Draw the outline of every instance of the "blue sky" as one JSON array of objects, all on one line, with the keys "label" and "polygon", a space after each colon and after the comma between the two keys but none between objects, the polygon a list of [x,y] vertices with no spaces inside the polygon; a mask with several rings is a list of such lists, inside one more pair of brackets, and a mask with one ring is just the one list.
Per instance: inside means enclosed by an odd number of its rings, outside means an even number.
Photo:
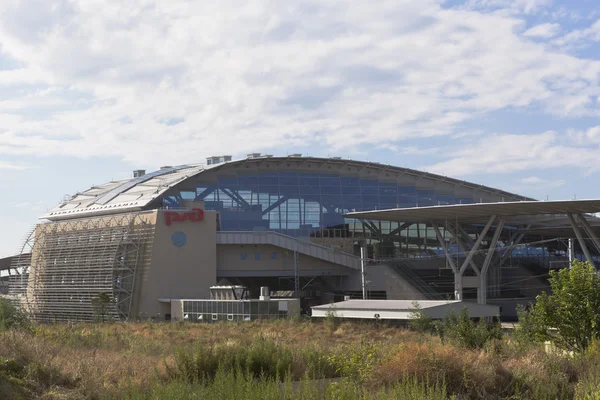
[{"label": "blue sky", "polygon": [[421,169],[505,189],[541,199],[600,198],[597,184],[600,173],[600,9],[596,0],[398,0],[371,2],[310,0],[293,2],[271,1],[194,1],[108,0],[22,1],[0,2],[0,231],[0,257],[17,252],[23,236],[35,225],[38,216],[68,195],[106,181],[128,177],[136,167],[151,170],[161,165],[200,162],[208,155],[231,154],[238,158],[249,152],[266,152],[279,155],[298,152],[315,156],[339,156]]}]

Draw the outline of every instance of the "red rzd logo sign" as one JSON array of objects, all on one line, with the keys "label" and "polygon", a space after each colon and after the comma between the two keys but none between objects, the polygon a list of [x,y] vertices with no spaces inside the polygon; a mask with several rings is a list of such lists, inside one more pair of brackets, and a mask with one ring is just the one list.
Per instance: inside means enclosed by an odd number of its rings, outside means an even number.
[{"label": "red rzd logo sign", "polygon": [[188,220],[192,222],[199,222],[203,220],[204,216],[204,210],[195,208],[188,212],[182,213],[174,211],[169,211],[165,212],[166,224],[168,226],[175,222],[184,222]]}]

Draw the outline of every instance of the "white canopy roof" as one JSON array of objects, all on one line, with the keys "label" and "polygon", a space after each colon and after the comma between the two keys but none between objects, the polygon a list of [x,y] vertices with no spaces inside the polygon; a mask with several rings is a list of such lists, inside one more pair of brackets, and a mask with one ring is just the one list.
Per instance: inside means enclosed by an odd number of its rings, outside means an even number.
[{"label": "white canopy roof", "polygon": [[547,215],[553,215],[561,219],[568,213],[600,213],[600,199],[587,200],[545,201],[530,201],[463,204],[421,207],[392,209],[348,213],[348,217],[374,220],[412,222],[424,222],[433,221],[437,222],[454,221],[468,223],[485,223],[491,216],[506,217],[507,222],[524,224],[541,220],[533,216]]}]

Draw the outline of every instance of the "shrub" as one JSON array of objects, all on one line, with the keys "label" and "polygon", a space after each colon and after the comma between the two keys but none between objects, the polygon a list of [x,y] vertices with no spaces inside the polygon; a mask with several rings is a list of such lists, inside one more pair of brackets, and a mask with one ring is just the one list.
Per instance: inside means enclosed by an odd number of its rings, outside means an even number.
[{"label": "shrub", "polygon": [[459,346],[470,349],[480,349],[484,347],[486,343],[492,340],[498,340],[502,338],[502,331],[497,321],[490,323],[482,319],[475,323],[469,316],[468,311],[466,307],[461,310],[460,314],[452,313],[447,316],[436,324],[436,328],[442,340],[448,338]]},{"label": "shrub", "polygon": [[325,319],[325,323],[329,331],[332,332],[336,330],[339,327],[340,323],[340,318],[339,318],[335,309],[332,305],[330,309],[326,314]]},{"label": "shrub", "polygon": [[509,380],[498,360],[490,354],[461,349],[449,344],[418,343],[408,343],[395,348],[386,360],[375,369],[368,382],[370,386],[375,387],[392,384],[409,379],[416,379],[422,384],[428,386],[444,386],[450,394],[477,394],[476,398],[489,398],[491,394],[496,394],[503,391]]},{"label": "shrub", "polygon": [[379,358],[380,349],[375,343],[369,342],[362,342],[359,346],[347,347],[329,357],[330,364],[336,366],[336,372],[341,376],[348,377],[357,382],[363,382],[373,370]]},{"label": "shrub", "polygon": [[9,300],[10,299],[0,297],[0,331],[8,330],[12,328],[23,329],[27,329],[27,330],[31,328],[31,324],[28,317],[24,311],[19,307],[15,305],[13,301]]},{"label": "shrub", "polygon": [[426,313],[422,311],[420,304],[416,301],[412,301],[412,311],[409,316],[409,320],[408,324],[409,328],[419,332],[426,333],[431,333],[435,331],[435,326],[433,321]]}]

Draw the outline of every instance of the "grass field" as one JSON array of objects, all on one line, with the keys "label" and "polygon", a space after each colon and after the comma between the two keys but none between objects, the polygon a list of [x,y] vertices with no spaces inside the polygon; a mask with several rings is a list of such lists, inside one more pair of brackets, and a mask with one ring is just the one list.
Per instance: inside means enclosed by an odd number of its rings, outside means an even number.
[{"label": "grass field", "polygon": [[448,340],[442,342],[439,337],[381,324],[366,324],[334,321],[281,320],[268,322],[203,324],[183,323],[148,323],[35,325],[29,330],[9,329],[0,333],[0,399],[296,399],[393,399],[477,399],[600,399],[600,347],[594,345],[586,354],[575,356],[548,353],[533,344],[521,343],[506,337],[488,342],[482,349],[468,349]]}]

